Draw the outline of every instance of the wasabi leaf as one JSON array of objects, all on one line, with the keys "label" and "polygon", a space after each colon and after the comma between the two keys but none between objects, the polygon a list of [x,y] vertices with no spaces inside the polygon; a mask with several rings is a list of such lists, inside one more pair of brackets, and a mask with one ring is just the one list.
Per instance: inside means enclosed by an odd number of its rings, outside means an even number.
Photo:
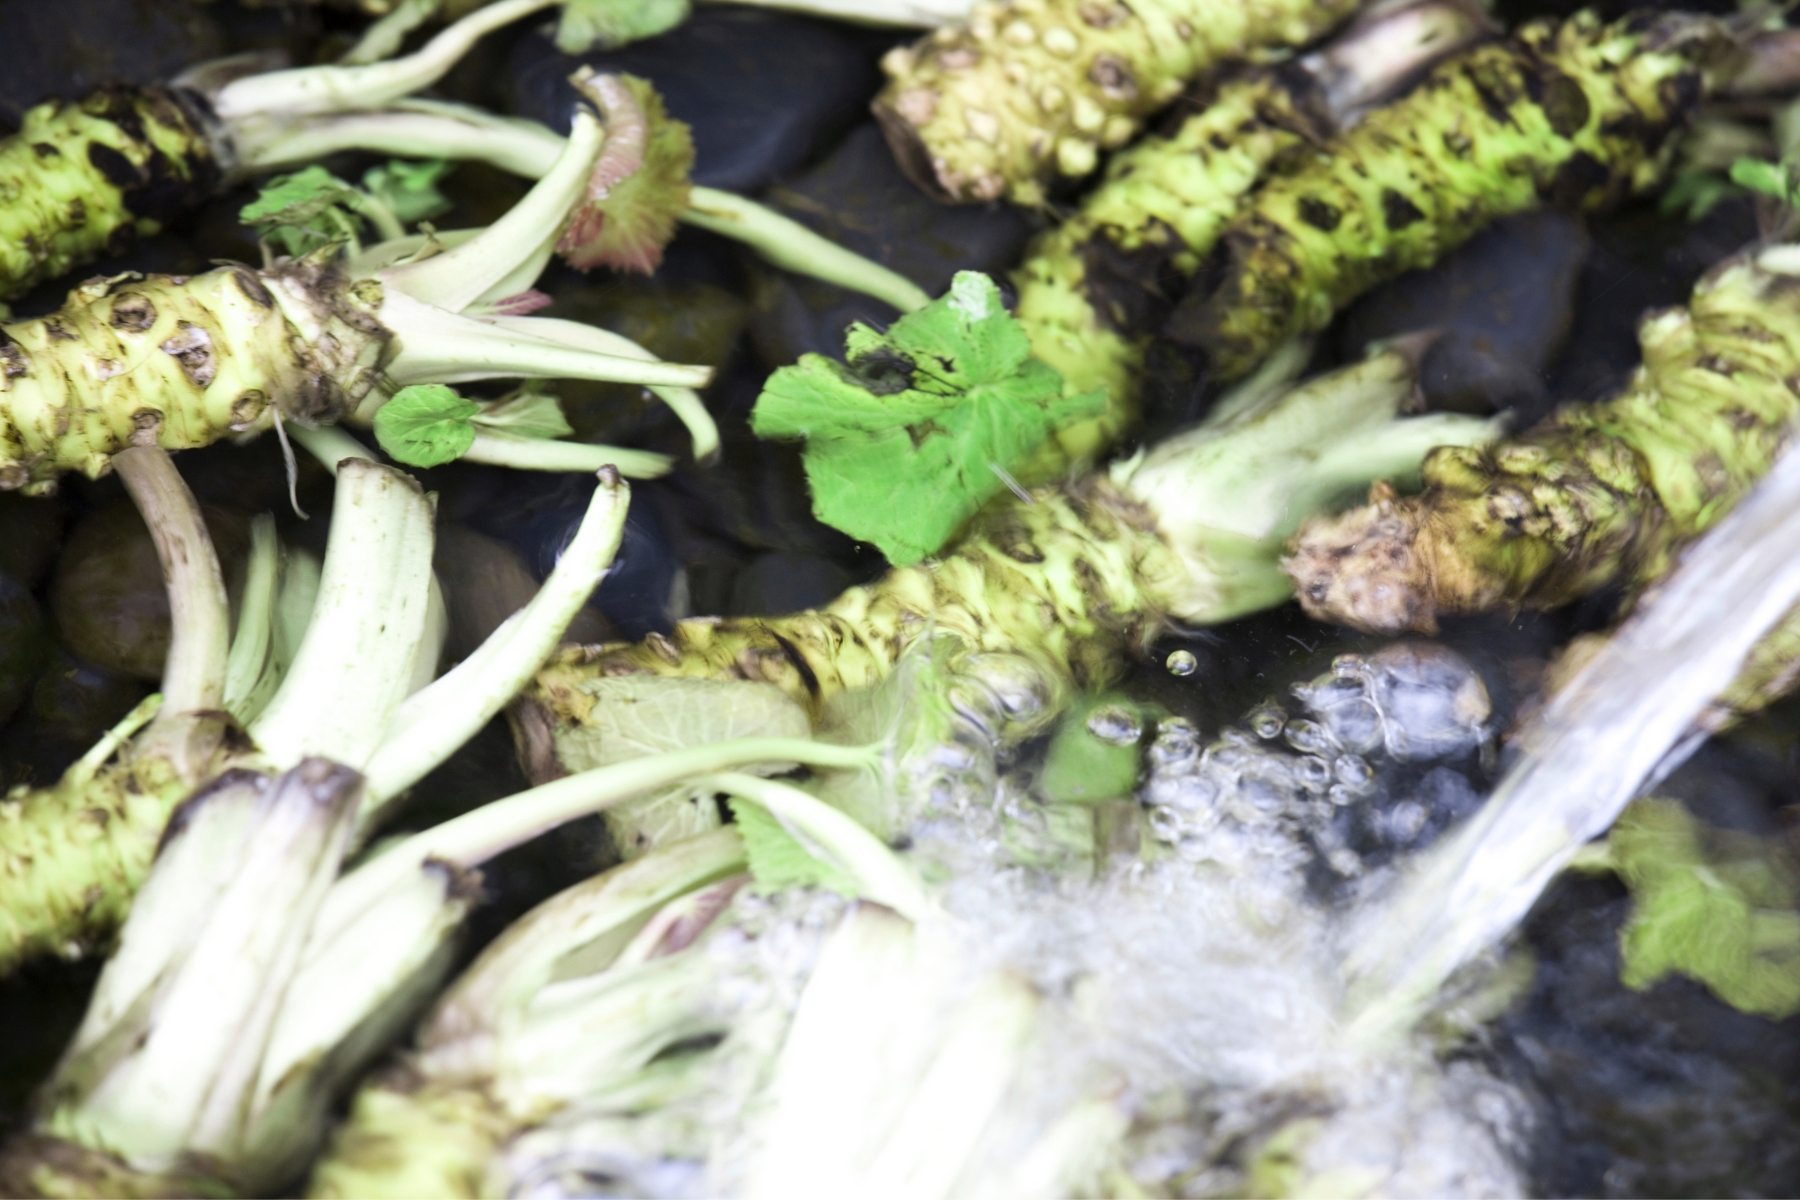
[{"label": "wasabi leaf", "polygon": [[[593,702],[580,724],[560,729],[555,735],[556,759],[572,772],[593,769],[645,755],[747,737],[808,737],[812,728],[804,710],[776,686],[761,682],[649,676],[596,677],[579,688]],[[617,849],[626,859],[717,827],[721,821],[711,793],[701,795],[686,787],[678,787],[619,804],[603,815]],[[789,764],[772,764],[768,771],[786,770]]]},{"label": "wasabi leaf", "polygon": [[1136,786],[1140,767],[1139,741],[1144,727],[1143,712],[1125,697],[1100,697],[1071,709],[1052,737],[1038,785],[1039,793],[1052,804],[1093,804],[1131,796]]},{"label": "wasabi leaf", "polygon": [[574,432],[562,412],[558,398],[552,394],[527,387],[498,402],[485,406],[471,419],[477,425],[521,437],[548,439],[567,437]]},{"label": "wasabi leaf", "polygon": [[755,891],[769,893],[797,887],[819,887],[852,898],[862,894],[855,880],[834,864],[814,854],[763,805],[735,798],[729,804],[742,838]]},{"label": "wasabi leaf", "polygon": [[1770,196],[1791,207],[1795,206],[1797,195],[1796,182],[1793,172],[1786,163],[1776,163],[1747,157],[1735,160],[1730,171],[1731,182],[1755,192]]},{"label": "wasabi leaf", "polygon": [[480,405],[463,398],[447,386],[434,384],[405,387],[375,413],[374,431],[381,448],[398,462],[423,467],[442,465],[461,457],[472,446],[476,432],[471,421],[480,411]]},{"label": "wasabi leaf", "polygon": [[1105,399],[1100,391],[1066,398],[1058,372],[1030,355],[1029,339],[1016,319],[1005,310],[994,281],[978,272],[959,272],[946,296],[898,320],[886,333],[855,323],[846,334],[847,366],[813,353],[770,377],[751,417],[759,437],[805,439],[804,461],[818,518],[879,547],[895,565],[913,563],[940,550],[976,510],[1000,491],[1041,442],[1063,424],[1101,412]]},{"label": "wasabi leaf", "polygon": [[594,49],[610,48],[658,35],[674,28],[687,18],[690,10],[690,0],[566,0],[554,39],[557,48],[565,53],[578,54]]},{"label": "wasabi leaf", "polygon": [[1800,1011],[1800,869],[1779,844],[1750,835],[1706,826],[1677,802],[1650,798],[1632,804],[1607,839],[1608,861],[1633,893],[1634,911],[1621,932],[1622,981],[1640,990],[1673,973],[1684,974],[1704,984],[1722,1000],[1743,1011],[1779,1020]]},{"label": "wasabi leaf", "polygon": [[601,267],[652,274],[689,203],[694,150],[690,127],[668,116],[660,97],[648,81],[627,75],[599,74],[584,70],[573,76],[571,83],[600,110],[606,125],[606,143],[590,177],[586,193],[557,244],[557,252],[579,270]]},{"label": "wasabi leaf", "polygon": [[376,201],[386,206],[400,223],[408,225],[437,216],[449,210],[452,204],[437,187],[438,183],[455,165],[446,160],[430,160],[418,162],[392,160],[384,165],[371,168],[362,178],[363,189]]},{"label": "wasabi leaf", "polygon": [[335,241],[356,240],[363,226],[363,218],[354,209],[363,198],[356,188],[317,165],[297,173],[275,177],[261,189],[257,199],[239,211],[240,221],[296,258]]}]

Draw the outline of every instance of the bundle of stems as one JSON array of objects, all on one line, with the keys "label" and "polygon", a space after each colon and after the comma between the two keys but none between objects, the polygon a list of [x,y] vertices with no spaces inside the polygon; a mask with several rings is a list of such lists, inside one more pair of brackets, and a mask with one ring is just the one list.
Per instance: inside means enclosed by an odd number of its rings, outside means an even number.
[{"label": "bundle of stems", "polygon": [[[409,476],[362,457],[340,462],[329,547],[305,633],[285,663],[273,640],[275,588],[248,591],[236,645],[227,649],[228,614],[219,569],[196,504],[163,450],[139,446],[121,454],[121,470],[153,530],[169,581],[174,632],[161,696],[146,702],[50,788],[15,790],[2,810],[8,832],[0,858],[0,971],[36,954],[79,956],[106,944],[122,922],[172,814],[185,797],[214,780],[283,772],[319,755],[366,775],[366,797],[349,815],[359,841],[371,832],[396,800],[493,717],[544,660],[598,582],[620,543],[628,492],[615,473],[605,472],[577,534],[536,597],[459,666],[433,683],[444,630],[441,607],[433,605],[431,501]],[[251,578],[272,574],[273,537],[264,539]]]},{"label": "bundle of stems", "polygon": [[126,275],[83,283],[56,315],[0,326],[0,486],[44,493],[65,470],[102,475],[116,452],[132,444],[181,450],[294,422],[306,426],[350,418],[368,421],[395,387],[512,377],[559,377],[640,383],[657,392],[689,426],[698,459],[717,447],[717,430],[694,389],[710,380],[709,369],[661,363],[630,341],[602,329],[568,321],[512,315],[541,302],[529,289],[551,255],[559,234],[583,196],[604,140],[599,120],[584,110],[556,166],[499,222],[451,247],[427,237],[379,244],[346,261],[336,244],[256,270],[232,264],[192,277]]}]

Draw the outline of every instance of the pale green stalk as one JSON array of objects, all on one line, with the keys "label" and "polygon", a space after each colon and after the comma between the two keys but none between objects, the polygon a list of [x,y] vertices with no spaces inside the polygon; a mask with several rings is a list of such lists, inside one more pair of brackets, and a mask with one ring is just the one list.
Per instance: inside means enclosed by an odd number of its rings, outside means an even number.
[{"label": "pale green stalk", "polygon": [[904,313],[924,307],[932,298],[921,288],[903,276],[845,248],[769,208],[728,192],[697,186],[691,189],[688,209],[681,217],[684,222],[743,242],[775,266],[873,296]]},{"label": "pale green stalk", "polygon": [[442,8],[442,0],[401,0],[390,11],[367,27],[355,45],[339,59],[339,65],[348,66],[376,63],[390,58],[399,50],[407,35],[433,17]]},{"label": "pale green stalk", "polygon": [[166,451],[155,446],[135,446],[116,453],[111,461],[152,534],[167,582],[173,635],[164,668],[162,691],[170,716],[220,708],[224,694],[230,631],[228,600],[219,563],[197,504]]},{"label": "pale green stalk", "polygon": [[552,167],[517,205],[476,237],[459,246],[418,261],[389,268],[377,275],[386,289],[396,289],[449,312],[459,312],[484,299],[499,299],[526,291],[546,267],[569,212],[585,194],[593,168],[606,138],[599,121],[589,109],[577,109],[565,148]]},{"label": "pale green stalk", "polygon": [[[356,149],[423,158],[475,159],[534,180],[548,175],[565,149],[565,139],[536,122],[500,117],[457,104],[409,99],[381,112],[328,117],[302,125],[262,148],[255,164],[262,168],[297,165],[331,153]],[[842,246],[766,206],[730,192],[695,185],[680,219],[685,223],[737,240],[777,267],[870,295],[905,313],[923,307],[931,299],[926,292],[904,276]]]},{"label": "pale green stalk", "polygon": [[594,472],[610,466],[627,478],[659,478],[669,473],[674,461],[669,455],[598,444],[526,437],[502,432],[477,429],[474,442],[462,456],[462,460],[517,469],[556,472]]},{"label": "pale green stalk", "polygon": [[874,834],[844,813],[812,795],[787,783],[736,772],[710,775],[693,782],[697,789],[708,789],[750,800],[768,809],[812,853],[832,863],[856,881],[860,894],[883,904],[911,920],[923,920],[936,909],[918,876]]},{"label": "pale green stalk", "polygon": [[311,621],[287,678],[250,730],[252,739],[271,761],[285,768],[312,754],[360,766],[375,749],[409,691],[428,627],[434,514],[431,503],[409,475],[361,460],[340,463],[335,507],[319,594]]},{"label": "pale green stalk", "polygon": [[619,546],[629,502],[629,490],[613,472],[604,472],[572,541],[533,599],[505,622],[467,659],[429,686],[413,694],[399,708],[366,765],[370,797],[361,821],[364,828],[378,817],[385,803],[425,776],[486,724],[535,674],[611,564]]},{"label": "pale green stalk", "polygon": [[222,704],[242,725],[255,716],[247,704],[271,661],[277,581],[280,567],[281,550],[272,516],[264,512],[252,519],[252,542],[239,614],[238,627],[227,660]]},{"label": "pale green stalk", "polygon": [[247,76],[220,87],[210,99],[216,116],[227,124],[240,125],[250,118],[267,115],[294,117],[327,112],[378,107],[437,82],[482,36],[530,14],[552,6],[558,0],[500,0],[477,10],[440,33],[417,52],[399,59],[363,65],[305,67]]},{"label": "pale green stalk", "polygon": [[[496,327],[525,334],[548,333],[564,344],[598,355],[605,355],[647,363],[660,363],[658,358],[628,338],[601,327],[555,318],[495,316],[487,319]],[[647,385],[671,410],[689,431],[694,459],[702,463],[709,462],[719,449],[719,435],[716,424],[694,386],[703,386],[709,380],[703,379],[696,385]]]},{"label": "pale green stalk", "polygon": [[336,478],[341,462],[352,459],[374,463],[379,462],[374,454],[339,426],[319,426],[311,427],[296,425],[288,429],[288,435],[310,453],[332,475]]},{"label": "pale green stalk", "polygon": [[839,746],[794,738],[745,738],[643,757],[568,776],[482,807],[387,847],[344,880],[322,920],[323,936],[349,923],[367,901],[387,890],[395,879],[433,858],[459,867],[477,863],[531,839],[578,816],[599,812],[629,799],[711,772],[783,762],[825,768],[874,767],[877,753],[868,748]]}]

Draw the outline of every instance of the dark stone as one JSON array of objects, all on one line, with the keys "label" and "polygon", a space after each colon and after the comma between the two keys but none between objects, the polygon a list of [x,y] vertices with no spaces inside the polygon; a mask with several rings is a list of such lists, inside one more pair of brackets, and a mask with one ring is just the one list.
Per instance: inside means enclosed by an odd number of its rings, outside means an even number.
[{"label": "dark stone", "polygon": [[0,73],[0,126],[17,126],[25,110],[48,98],[77,99],[105,83],[161,83],[192,64],[223,54],[227,43],[210,6],[187,0],[71,0],[49,5],[37,0],[0,0],[0,27],[7,52],[7,69]]},{"label": "dark stone", "polygon": [[[855,130],[819,165],[769,191],[767,202],[825,236],[906,276],[933,295],[942,295],[959,269],[986,271],[1000,279],[1017,262],[1034,226],[1023,210],[1003,205],[940,206],[909,181],[894,161],[878,126],[871,120]],[[897,315],[878,300],[803,277],[764,268],[758,272],[757,317],[751,329],[760,355],[771,368],[791,362],[803,351],[842,356],[844,328],[853,321],[885,325]]]},{"label": "dark stone", "polygon": [[[522,472],[463,464],[456,470],[434,472],[429,486],[442,489],[441,516],[513,546],[537,579],[548,575],[575,532],[591,501],[593,478],[577,474]],[[653,505],[645,496],[656,484],[647,481],[634,483],[622,544],[607,575],[588,603],[606,620],[607,629],[595,631],[598,636],[638,639],[652,632],[667,632],[677,618],[687,615],[685,578]]]},{"label": "dark stone", "polygon": [[514,112],[566,132],[577,97],[566,78],[580,65],[638,75],[654,84],[672,115],[692,126],[696,150],[695,183],[738,191],[754,191],[807,162],[861,116],[880,85],[876,56],[894,37],[874,38],[846,27],[806,18],[732,6],[702,7],[671,33],[611,51],[574,57],[559,53],[543,30],[528,33],[516,44],[509,62],[510,107]]},{"label": "dark stone", "polygon": [[10,720],[30,693],[43,665],[45,650],[45,635],[43,619],[38,605],[27,588],[11,575],[0,573],[0,723]]},{"label": "dark stone", "polygon": [[[120,501],[92,512],[76,525],[58,563],[50,594],[52,610],[60,637],[78,656],[100,667],[149,682],[160,680],[171,637],[169,603],[161,566],[149,530],[133,505]],[[237,580],[249,543],[249,521],[238,513],[209,506],[203,511],[229,587]]]},{"label": "dark stone", "polygon": [[1535,1141],[1534,1194],[1564,1196],[1788,1196],[1800,1194],[1800,1020],[1772,1021],[1737,1012],[1688,979],[1667,978],[1638,993],[1619,982],[1618,932],[1632,902],[1611,878],[1564,877],[1540,903],[1524,931],[1537,960],[1536,981],[1526,1002],[1498,1026],[1502,1058],[1521,1081],[1538,1093],[1545,1120]]},{"label": "dark stone", "polygon": [[1573,324],[1565,351],[1547,365],[1548,392],[1557,400],[1583,401],[1606,398],[1621,389],[1642,360],[1636,330],[1643,315],[1655,309],[1688,303],[1695,282],[1704,271],[1758,238],[1754,206],[1747,197],[1723,200],[1698,222],[1663,214],[1646,204],[1588,223],[1593,245],[1579,278],[1575,296]]},{"label": "dark stone", "polygon": [[24,783],[44,786],[55,782],[65,770],[153,689],[140,680],[79,661],[58,645],[46,642],[47,663],[33,686],[24,708],[0,735],[0,759],[6,785]]},{"label": "dark stone", "polygon": [[1564,343],[1573,320],[1576,286],[1589,243],[1578,219],[1555,211],[1541,211],[1501,220],[1429,269],[1408,273],[1365,296],[1346,313],[1341,326],[1340,350],[1345,359],[1358,358],[1369,343],[1417,331],[1439,331],[1422,364],[1422,384],[1428,405],[1433,410],[1484,413],[1513,408],[1520,428],[1548,409],[1549,395],[1542,380],[1547,364]]},{"label": "dark stone", "polygon": [[60,545],[67,512],[66,505],[60,497],[27,497],[14,492],[0,493],[0,572],[32,589],[41,582]]},{"label": "dark stone", "polygon": [[758,558],[736,576],[729,615],[740,616],[780,615],[820,607],[829,603],[856,582],[856,577],[840,563],[826,557],[771,553]]},{"label": "dark stone", "polygon": [[[515,547],[499,540],[456,525],[443,525],[438,529],[434,555],[434,568],[444,595],[450,625],[442,656],[445,664],[461,661],[479,647],[502,623],[534,598],[541,583]],[[607,631],[598,614],[586,609],[578,614],[564,635],[565,641],[584,642],[603,640]]]}]

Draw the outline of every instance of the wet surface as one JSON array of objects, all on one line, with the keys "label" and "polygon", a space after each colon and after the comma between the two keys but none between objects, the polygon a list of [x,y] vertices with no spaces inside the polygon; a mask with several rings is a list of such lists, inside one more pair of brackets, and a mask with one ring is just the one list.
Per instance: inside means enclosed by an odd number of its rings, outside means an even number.
[{"label": "wet surface", "polygon": [[[643,635],[689,613],[772,614],[820,604],[884,569],[878,554],[813,519],[796,448],[755,440],[747,419],[767,371],[806,351],[839,354],[844,323],[893,319],[882,303],[769,269],[721,238],[685,231],[653,279],[553,269],[541,286],[555,298],[547,314],[606,325],[669,359],[719,368],[705,401],[721,425],[720,461],[694,465],[684,427],[642,388],[555,384],[580,439],[670,452],[680,463],[669,478],[637,484],[622,558],[573,631],[582,640]],[[1485,1047],[1548,1113],[1534,1168],[1537,1190],[1552,1195],[1795,1195],[1800,1181],[1800,1024],[1745,1017],[1681,980],[1633,993],[1618,982],[1617,934],[1626,899],[1608,880],[1563,882],[1541,904],[1523,938],[1539,961],[1533,992]],[[804,18],[709,6],[677,34],[588,60],[649,76],[696,134],[699,183],[744,190],[937,293],[956,269],[1007,270],[1038,219],[1008,208],[936,208],[897,170],[865,112],[887,36]],[[1682,302],[1700,272],[1756,235],[1749,204],[1730,200],[1693,225],[1642,204],[1602,219],[1536,216],[1503,223],[1442,263],[1366,298],[1320,338],[1319,367],[1358,355],[1365,342],[1428,326],[1448,330],[1425,359],[1424,396],[1434,409],[1513,412],[1517,428],[1559,404],[1602,398],[1637,365],[1636,323],[1646,308]],[[1337,785],[1359,789],[1357,801],[1317,817],[1315,886],[1326,896],[1344,879],[1330,855],[1371,868],[1428,843],[1469,812],[1506,760],[1503,743],[1408,758],[1387,745],[1309,752],[1304,722],[1323,722],[1291,689],[1329,674],[1339,655],[1375,655],[1381,640],[1309,622],[1291,605],[1211,629],[1168,634],[1123,671],[1122,689],[1148,714],[1144,746],[1173,729],[1200,750],[1234,729],[1288,771],[1283,803],[1298,813]],[[117,481],[72,482],[55,502],[0,495],[0,780],[48,783],[150,690],[154,636],[120,630],[121,612],[95,617],[111,596],[160,601],[155,561],[127,531],[87,535],[124,503]],[[0,124],[43,95],[77,95],[103,78],[158,79],[220,48],[284,47],[305,58],[345,18],[138,0],[0,1],[0,20],[23,46],[0,90]],[[422,473],[440,500],[438,566],[452,614],[448,658],[460,658],[531,594],[574,529],[592,488],[581,478],[458,466]],[[1800,793],[1800,720],[1789,705],[1710,745],[1662,787],[1720,826],[1773,835]],[[1536,703],[1545,666],[1572,634],[1606,626],[1613,604],[1605,596],[1561,613],[1453,619],[1437,639],[1482,679],[1497,739]],[[16,1118],[76,1023],[98,964],[41,963],[0,981],[0,1130]],[[287,541],[321,553],[330,513],[330,477],[301,454],[297,487],[305,522],[291,512],[278,446],[269,439],[177,456],[200,500],[243,515],[272,511]],[[528,23],[497,38],[444,82],[442,94],[567,124],[566,60]],[[533,903],[612,859],[604,830],[591,820],[503,856],[483,870],[486,896],[465,940],[470,952]],[[505,721],[496,720],[417,788],[397,827],[414,829],[526,787]],[[94,271],[196,271],[216,257],[255,262],[258,250],[235,221],[252,192],[240,188]],[[445,185],[456,206],[442,226],[484,224],[508,208],[524,185],[487,168],[462,166]],[[1188,383],[1151,397],[1162,429],[1202,413],[1209,397]],[[26,315],[56,308],[71,281],[57,280],[14,306]],[[1524,0],[1501,6],[1507,19],[1573,6]],[[350,156],[332,168],[354,178],[369,162]]]}]

